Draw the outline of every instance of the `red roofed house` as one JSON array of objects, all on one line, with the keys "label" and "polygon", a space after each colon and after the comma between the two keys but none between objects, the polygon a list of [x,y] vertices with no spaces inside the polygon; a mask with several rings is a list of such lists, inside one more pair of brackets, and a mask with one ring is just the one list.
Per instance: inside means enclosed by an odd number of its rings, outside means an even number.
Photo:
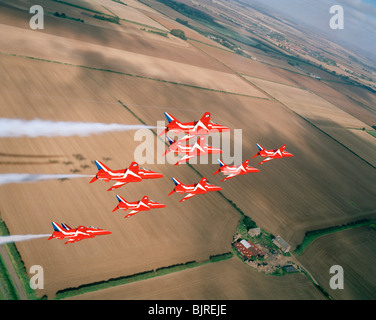
[{"label": "red roofed house", "polygon": [[240,242],[236,242],[234,245],[237,250],[243,257],[244,258],[248,260],[249,259],[253,256],[264,256],[263,252],[257,248],[254,244],[245,240],[241,240]]}]

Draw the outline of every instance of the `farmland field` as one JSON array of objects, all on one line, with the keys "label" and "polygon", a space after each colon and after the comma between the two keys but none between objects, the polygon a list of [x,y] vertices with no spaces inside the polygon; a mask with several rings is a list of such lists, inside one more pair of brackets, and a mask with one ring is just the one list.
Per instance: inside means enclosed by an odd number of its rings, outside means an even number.
[{"label": "farmland field", "polygon": [[319,300],[324,298],[320,292],[307,279],[303,274],[292,274],[285,277],[273,277],[262,274],[254,270],[249,270],[248,266],[235,258],[213,264],[208,264],[198,267],[134,283],[91,293],[81,295],[74,298],[79,299],[101,300],[105,299],[134,300],[153,300],[157,299],[166,300],[262,300],[267,299],[284,300],[288,299]]},{"label": "farmland field", "polygon": [[258,86],[270,94],[289,108],[304,118],[308,120],[353,151],[368,162],[375,166],[376,165],[375,143],[367,134],[359,135],[354,135],[351,129],[368,130],[372,129],[370,126],[322,98],[314,94],[309,91],[274,83],[259,79],[246,77]]},{"label": "farmland field", "polygon": [[[61,255],[62,243],[50,241],[47,250],[39,251],[42,242],[22,243],[18,248],[27,267],[36,264],[43,265],[46,273],[46,294],[50,294],[67,285],[75,286],[83,281],[89,283],[100,277],[104,279],[170,265],[185,260],[204,259],[213,254],[229,251],[231,238],[239,218],[233,208],[214,193],[218,208],[209,205],[210,201],[205,197],[192,199],[191,209],[178,203],[176,198],[166,196],[172,187],[171,172],[168,167],[153,165],[150,169],[163,172],[166,178],[154,181],[147,181],[118,192],[131,201],[135,201],[147,192],[152,199],[169,202],[169,210],[162,209],[158,212],[144,215],[144,223],[141,215],[135,219],[124,220],[121,213],[111,213],[117,202],[114,193],[105,191],[109,188],[100,182],[88,185],[91,178],[31,184],[18,184],[6,186],[1,194],[1,213],[11,233],[25,233],[29,232],[48,233],[51,228],[50,221],[68,221],[72,224],[90,224],[110,229],[114,236],[102,239],[103,248],[111,247],[111,251],[98,249],[98,243],[89,242],[79,250],[70,251],[73,256]],[[13,57],[6,57],[1,60],[9,66],[17,59],[19,68],[26,68],[33,74],[32,69],[35,64],[43,65],[37,72],[40,81],[33,77],[32,85],[22,92],[15,90],[23,86],[18,81],[17,68],[12,68],[14,79],[9,75],[8,87],[2,89],[3,105],[28,106],[27,110],[2,109],[2,117],[21,117],[25,119],[39,118],[53,120],[68,120],[109,123],[114,122],[137,123],[136,119],[121,105],[91,80],[90,74],[75,74],[69,70],[82,71],[72,67]],[[138,143],[133,140],[133,133],[115,133],[90,137],[1,139],[1,148],[11,154],[58,157],[58,162],[42,166],[18,161],[2,166],[3,172],[56,173],[67,173],[73,169],[79,170],[81,174],[93,174],[97,171],[91,161],[108,157],[112,159],[107,165],[115,169],[123,168],[133,161],[133,151]],[[196,179],[187,167],[174,173],[187,183]],[[196,205],[209,208],[205,214],[199,212],[192,216],[193,209]],[[17,202],[7,202],[13,193],[19,195]],[[66,201],[75,194],[80,195],[78,201]],[[85,160],[75,160],[74,154],[81,154]],[[83,252],[93,252],[97,253],[89,258]],[[104,262],[103,266],[97,265],[96,260]],[[59,79],[66,80],[57,86]],[[53,88],[48,88],[47,84],[54,84]],[[77,261],[73,266],[69,259]],[[172,216],[163,218],[163,213]],[[27,216],[33,221],[27,223]],[[63,165],[70,160],[71,165]],[[62,276],[56,278],[56,272]],[[62,195],[56,198],[53,194]],[[129,263],[132,259],[136,264]],[[122,255],[124,260],[118,260]],[[88,168],[82,169],[83,164]],[[168,252],[162,255],[157,253]],[[156,259],[153,255],[161,257]]]},{"label": "farmland field", "polygon": [[[376,279],[375,272],[375,248],[372,244],[376,236],[375,230],[368,227],[361,227],[343,231],[321,237],[312,243],[302,256],[301,260],[306,267],[310,269],[313,275],[335,299],[344,299],[349,300],[353,299],[374,300],[375,298]],[[344,273],[344,285],[347,290],[332,290],[329,285],[331,275],[328,271],[332,265],[337,265],[342,266]]]}]

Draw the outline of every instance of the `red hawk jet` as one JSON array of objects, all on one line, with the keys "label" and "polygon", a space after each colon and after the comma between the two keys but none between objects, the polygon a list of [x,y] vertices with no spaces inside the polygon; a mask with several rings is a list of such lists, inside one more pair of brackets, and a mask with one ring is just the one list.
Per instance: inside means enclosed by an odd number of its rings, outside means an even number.
[{"label": "red hawk jet", "polygon": [[159,134],[160,136],[170,131],[178,134],[182,132],[187,134],[180,140],[187,140],[193,137],[193,136],[209,134],[209,133],[230,131],[230,128],[216,123],[210,120],[211,116],[210,112],[205,112],[199,121],[184,123],[179,122],[178,120],[168,113],[164,112],[168,122],[168,124],[163,131]]},{"label": "red hawk jet", "polygon": [[144,196],[141,201],[131,202],[127,202],[125,199],[118,195],[116,195],[117,199],[118,199],[119,203],[113,210],[112,212],[117,211],[115,210],[121,209],[125,211],[129,209],[133,210],[123,218],[126,218],[131,216],[141,211],[148,211],[151,209],[158,208],[162,208],[166,207],[166,205],[150,200],[149,200],[148,196]]},{"label": "red hawk jet", "polygon": [[177,154],[184,154],[183,158],[182,158],[174,164],[177,165],[187,162],[190,159],[194,157],[199,156],[210,154],[219,154],[223,152],[222,150],[209,146],[205,144],[205,136],[199,137],[194,145],[188,145],[183,142],[174,140],[167,136],[168,142],[169,140],[170,145],[164,154],[165,156],[168,152],[173,151]]},{"label": "red hawk jet", "polygon": [[130,182],[138,182],[144,179],[154,179],[163,177],[163,175],[143,168],[139,167],[138,163],[132,162],[128,168],[120,170],[113,171],[99,161],[95,160],[95,163],[98,169],[99,170],[94,178],[89,182],[92,183],[99,179],[103,180],[107,182],[111,180],[118,181],[111,187],[106,191],[111,191],[124,185]]},{"label": "red hawk jet", "polygon": [[188,194],[178,202],[182,202],[198,194],[204,194],[211,191],[218,191],[222,190],[222,188],[218,186],[217,186],[207,183],[207,180],[204,176],[198,183],[189,185],[185,185],[175,178],[172,178],[173,181],[175,185],[175,188],[167,195],[171,195],[175,192],[182,193],[188,193]]},{"label": "red hawk jet", "polygon": [[281,148],[272,150],[267,150],[257,143],[257,146],[259,150],[259,152],[253,156],[253,158],[257,157],[259,155],[266,159],[262,161],[259,163],[257,164],[262,164],[268,161],[275,159],[286,157],[293,157],[293,155],[291,153],[284,151],[286,147],[285,143]]},{"label": "red hawk jet", "polygon": [[53,221],[52,224],[54,231],[48,239],[49,240],[53,238],[60,239],[70,239],[64,244],[72,243],[86,239],[93,238],[98,235],[104,235],[111,234],[111,232],[106,230],[97,228],[92,226],[87,227],[83,226],[80,226],[74,229],[71,228],[67,225],[63,223],[60,225]]},{"label": "red hawk jet", "polygon": [[221,172],[225,175],[227,175],[227,177],[220,181],[225,181],[234,177],[238,175],[244,175],[248,173],[255,172],[259,172],[260,170],[250,166],[248,166],[249,162],[249,160],[248,159],[243,162],[240,166],[229,166],[225,164],[225,163],[218,159],[217,161],[219,162],[220,168],[215,172],[212,174],[214,175],[220,172]]}]

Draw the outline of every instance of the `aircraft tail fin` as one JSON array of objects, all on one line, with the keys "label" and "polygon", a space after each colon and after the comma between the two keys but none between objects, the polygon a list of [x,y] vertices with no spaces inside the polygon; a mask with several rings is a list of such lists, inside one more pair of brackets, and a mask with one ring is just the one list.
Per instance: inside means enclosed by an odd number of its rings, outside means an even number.
[{"label": "aircraft tail fin", "polygon": [[68,224],[62,223],[61,222],[62,227],[66,230],[68,231],[72,229],[72,228],[67,225]]},{"label": "aircraft tail fin", "polygon": [[109,168],[101,162],[97,160],[95,160],[95,163],[98,169],[98,170],[102,170],[106,172],[112,172],[110,168]]},{"label": "aircraft tail fin", "polygon": [[168,136],[166,137],[170,145],[171,145],[177,141],[173,139]]},{"label": "aircraft tail fin", "polygon": [[215,172],[212,174],[214,175],[220,172],[222,168],[227,166],[224,162],[219,159],[217,159],[218,162],[220,166],[220,168]]},{"label": "aircraft tail fin", "polygon": [[167,112],[164,112],[164,114],[168,122],[169,123],[173,121],[177,121],[177,119]]},{"label": "aircraft tail fin", "polygon": [[167,195],[169,195],[174,194],[172,193],[176,192],[176,186],[181,185],[183,184],[177,179],[173,177],[172,179],[175,185],[174,189]]},{"label": "aircraft tail fin", "polygon": [[62,226],[61,226],[57,223],[56,222],[52,222],[53,229],[54,231],[50,237],[49,236],[48,240],[54,239],[52,238],[56,238],[55,237],[54,233],[57,232],[62,232],[63,230]]},{"label": "aircraft tail fin", "polygon": [[259,153],[265,149],[259,144],[257,142],[256,144],[259,150],[260,151],[256,153],[252,158],[254,158],[258,156],[259,155],[261,154]]},{"label": "aircraft tail fin", "polygon": [[172,179],[175,185],[176,186],[182,184],[179,180],[173,177]]},{"label": "aircraft tail fin", "polygon": [[170,114],[166,112],[164,112],[164,114],[168,122],[167,126],[165,127],[163,131],[159,133],[159,136],[161,136],[165,134],[169,131],[170,127],[170,125],[172,125],[176,123],[179,123],[179,121],[174,117]]},{"label": "aircraft tail fin", "polygon": [[176,143],[176,140],[173,139],[167,136],[166,135],[166,139],[168,140],[169,145],[165,151],[163,155],[164,156],[166,156],[170,151],[175,150],[176,150],[176,145],[173,144]]},{"label": "aircraft tail fin", "polygon": [[112,211],[113,212],[119,209],[120,209],[120,208],[119,204],[122,203],[126,206],[128,207],[129,204],[125,199],[118,195],[116,195],[116,197],[119,203]]},{"label": "aircraft tail fin", "polygon": [[52,224],[54,231],[59,232],[61,232],[62,231],[62,227],[58,224],[56,222],[52,222]]}]

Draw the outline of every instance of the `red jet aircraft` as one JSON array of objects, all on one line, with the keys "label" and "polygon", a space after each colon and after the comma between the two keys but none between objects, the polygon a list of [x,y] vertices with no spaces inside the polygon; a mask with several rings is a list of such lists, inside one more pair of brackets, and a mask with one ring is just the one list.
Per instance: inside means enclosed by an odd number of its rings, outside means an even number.
[{"label": "red jet aircraft", "polygon": [[117,211],[115,210],[121,209],[125,211],[129,209],[133,210],[123,218],[126,218],[133,215],[141,211],[148,211],[151,209],[158,208],[162,208],[166,207],[166,205],[149,200],[148,196],[144,196],[141,201],[131,202],[127,202],[125,199],[118,195],[116,195],[117,199],[118,199],[119,203],[113,210],[112,212]]},{"label": "red jet aircraft", "polygon": [[48,239],[49,240],[53,238],[60,239],[70,239],[64,244],[72,243],[86,239],[93,238],[98,235],[104,235],[111,234],[111,232],[106,230],[90,226],[89,227],[81,226],[74,229],[71,228],[67,225],[63,223],[60,225],[53,221],[52,224],[54,231]]},{"label": "red jet aircraft", "polygon": [[174,165],[178,165],[186,162],[190,159],[194,157],[199,156],[210,154],[219,154],[223,152],[222,150],[209,146],[205,144],[205,136],[199,137],[194,145],[187,145],[179,140],[180,141],[175,141],[167,136],[170,145],[163,155],[166,155],[169,151],[173,151],[177,154],[186,154]]},{"label": "red jet aircraft", "polygon": [[248,159],[243,162],[244,163],[239,166],[229,166],[225,164],[225,163],[218,159],[218,160],[220,167],[217,171],[212,174],[214,175],[220,172],[221,172],[225,175],[227,175],[227,177],[220,181],[225,181],[234,177],[238,175],[244,175],[248,173],[255,172],[259,172],[260,170],[250,166],[248,166],[249,162],[249,160]]},{"label": "red jet aircraft", "polygon": [[178,134],[182,132],[187,134],[180,140],[187,140],[194,136],[207,134],[217,132],[221,132],[230,131],[230,128],[216,123],[210,120],[211,116],[210,112],[205,112],[201,119],[198,121],[183,123],[180,122],[175,118],[171,115],[169,113],[165,112],[166,117],[168,122],[169,122],[165,129],[159,134],[160,136],[170,131]]},{"label": "red jet aircraft", "polygon": [[222,190],[222,188],[218,186],[217,186],[207,183],[207,180],[204,176],[198,183],[190,185],[185,185],[175,178],[172,178],[173,181],[175,185],[175,188],[167,195],[170,195],[175,192],[182,193],[188,193],[188,194],[178,202],[182,202],[198,194],[204,194],[211,191],[218,191]]},{"label": "red jet aircraft", "polygon": [[98,169],[99,170],[94,178],[89,182],[92,183],[99,179],[103,180],[107,182],[111,180],[118,181],[111,187],[106,191],[111,191],[124,185],[130,182],[138,182],[144,179],[151,179],[160,178],[164,175],[139,167],[138,163],[132,162],[128,168],[120,170],[113,171],[99,161],[95,160],[95,163]]},{"label": "red jet aircraft", "polygon": [[293,157],[293,155],[292,154],[285,151],[286,145],[284,144],[281,148],[272,150],[267,150],[257,143],[257,148],[258,146],[259,151],[255,156],[254,154],[253,158],[257,157],[259,155],[265,158],[267,158],[259,163],[257,164],[262,164],[273,159],[276,159],[286,157]]}]

